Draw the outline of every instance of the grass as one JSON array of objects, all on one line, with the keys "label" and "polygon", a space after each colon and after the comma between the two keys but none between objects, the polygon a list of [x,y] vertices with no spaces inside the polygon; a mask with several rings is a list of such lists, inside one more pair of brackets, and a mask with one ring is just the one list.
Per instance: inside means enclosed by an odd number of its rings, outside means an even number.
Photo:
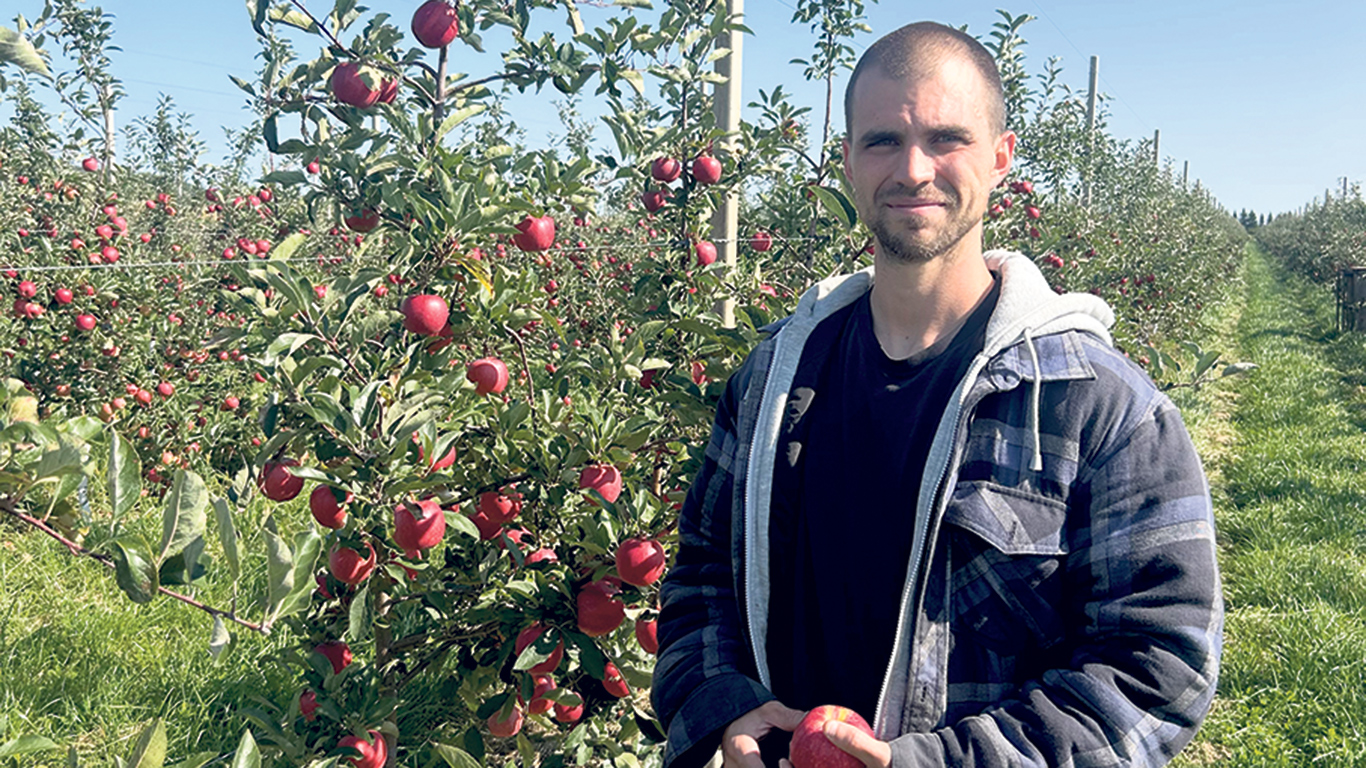
[{"label": "grass", "polygon": [[[1242,286],[1227,302],[1210,310],[1212,334],[1201,344],[1262,365],[1253,375],[1175,393],[1212,481],[1228,612],[1223,670],[1213,711],[1195,741],[1177,759],[1176,766],[1366,766],[1366,472],[1366,334],[1336,334],[1329,291],[1279,271],[1259,252],[1248,257]],[[282,703],[295,691],[291,675],[268,660],[288,637],[262,638],[238,631],[232,657],[215,664],[207,650],[210,621],[203,613],[166,599],[137,607],[115,589],[108,571],[94,562],[73,558],[49,539],[0,524],[0,743],[19,734],[43,735],[62,745],[63,750],[25,758],[24,766],[61,766],[66,746],[76,746],[85,765],[109,765],[113,754],[127,754],[141,727],[153,717],[167,717],[172,761],[200,751],[230,752],[245,725],[234,709],[260,695]],[[226,586],[199,587],[197,596],[213,605],[228,605],[233,597]],[[260,594],[262,563],[250,562],[245,594]],[[153,510],[141,522],[155,539],[160,527]],[[307,516],[286,510],[276,511],[282,523]],[[253,507],[241,519],[257,521],[264,510]],[[243,551],[260,553],[260,542],[246,542]]]},{"label": "grass", "polygon": [[[1246,263],[1246,297],[1231,334],[1237,357],[1262,365],[1254,374],[1226,387],[1221,415],[1205,420],[1191,419],[1193,432],[1218,435],[1219,451],[1203,454],[1212,478],[1227,610],[1224,659],[1216,705],[1195,743],[1177,760],[1179,765],[1286,766],[1366,766],[1366,555],[1366,432],[1363,427],[1366,410],[1366,338],[1334,331],[1331,292],[1277,269],[1264,254],[1252,253]],[[1206,406],[1212,415],[1222,408]]]}]

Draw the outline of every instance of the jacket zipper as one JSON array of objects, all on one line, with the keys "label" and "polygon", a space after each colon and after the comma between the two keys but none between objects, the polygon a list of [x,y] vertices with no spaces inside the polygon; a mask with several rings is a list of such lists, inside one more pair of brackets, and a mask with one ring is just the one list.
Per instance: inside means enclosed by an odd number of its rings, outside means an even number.
[{"label": "jacket zipper", "polygon": [[[922,534],[918,533],[912,549],[920,553],[913,564],[903,589],[894,645],[879,693],[873,723],[880,739],[884,734],[880,730],[893,670],[905,637],[905,624],[907,617],[907,603],[911,595],[920,592],[917,588],[922,578],[929,553],[925,551],[930,531],[940,513],[945,482],[951,468],[959,457],[959,435],[966,420],[965,415],[969,410],[964,401],[955,419],[948,459],[943,465],[927,511],[933,517],[927,518]],[[975,381],[985,364],[984,360],[981,366],[974,365],[968,377]]]}]

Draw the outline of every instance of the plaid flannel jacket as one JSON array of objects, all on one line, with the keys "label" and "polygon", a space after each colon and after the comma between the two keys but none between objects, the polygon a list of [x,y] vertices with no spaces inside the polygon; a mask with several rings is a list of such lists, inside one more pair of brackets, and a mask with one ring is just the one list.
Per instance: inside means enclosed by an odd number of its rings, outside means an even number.
[{"label": "plaid flannel jacket", "polygon": [[[908,571],[901,625],[873,726],[890,743],[895,766],[1081,766],[1162,765],[1191,740],[1215,693],[1223,616],[1210,498],[1201,465],[1175,406],[1099,332],[1041,322],[1047,332],[991,345],[958,394],[961,409],[941,425],[945,455],[943,478],[926,486],[916,511],[925,533]],[[766,527],[752,522],[751,463],[757,430],[781,398],[765,397],[783,326],[728,381],[702,465],[681,512],[677,559],[664,581],[652,701],[668,730],[665,766],[703,765],[716,752],[722,730],[737,717],[771,699],[763,655],[767,591],[764,562]],[[1024,312],[1048,287],[1024,256],[989,252],[988,265],[1004,271],[1000,312]]]}]

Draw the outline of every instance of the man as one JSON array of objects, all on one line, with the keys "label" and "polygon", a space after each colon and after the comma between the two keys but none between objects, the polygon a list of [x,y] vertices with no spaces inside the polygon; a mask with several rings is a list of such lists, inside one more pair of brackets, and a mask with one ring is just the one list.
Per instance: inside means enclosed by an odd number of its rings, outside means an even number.
[{"label": "man", "polygon": [[1019,254],[982,251],[982,221],[990,192],[1009,173],[1016,137],[1006,130],[1000,80],[991,57],[975,40],[949,27],[922,22],[892,33],[869,48],[852,75],[846,99],[845,169],[861,217],[877,238],[874,268],[817,284],[727,383],[705,459],[681,512],[679,554],[661,589],[660,649],[651,696],[668,729],[665,766],[703,765],[720,749],[726,766],[774,765],[787,754],[785,738],[807,709],[824,704],[848,706],[870,720],[876,739],[836,723],[825,734],[868,766],[1154,765],[1167,761],[1190,740],[1212,701],[1221,643],[1222,612],[1210,500],[1203,472],[1176,408],[1110,344],[1111,310],[1095,296],[1054,294],[1032,262]]}]

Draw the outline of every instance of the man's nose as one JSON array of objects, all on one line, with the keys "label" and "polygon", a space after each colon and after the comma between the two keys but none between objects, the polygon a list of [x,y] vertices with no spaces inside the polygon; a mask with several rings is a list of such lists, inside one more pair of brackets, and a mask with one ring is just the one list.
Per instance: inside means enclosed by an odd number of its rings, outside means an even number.
[{"label": "man's nose", "polygon": [[935,177],[933,160],[918,143],[909,143],[906,148],[898,168],[898,175],[902,176],[903,181],[906,185],[914,188],[932,182]]}]

